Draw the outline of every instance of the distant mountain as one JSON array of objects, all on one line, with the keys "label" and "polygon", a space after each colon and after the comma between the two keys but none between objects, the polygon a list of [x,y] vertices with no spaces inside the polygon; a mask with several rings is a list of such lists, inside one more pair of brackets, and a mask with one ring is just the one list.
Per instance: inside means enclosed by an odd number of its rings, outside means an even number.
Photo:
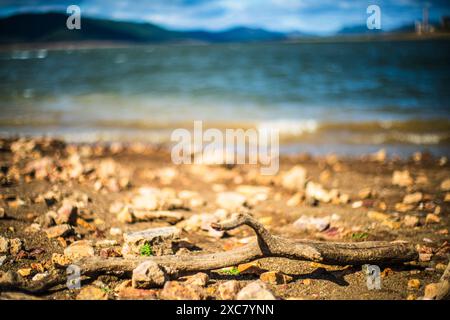
[{"label": "distant mountain", "polygon": [[357,25],[353,26],[348,26],[344,27],[336,33],[339,35],[348,35],[367,34],[371,34],[380,33],[384,32],[383,29],[368,29],[366,25]]},{"label": "distant mountain", "polygon": [[140,43],[189,42],[245,42],[282,40],[287,38],[285,34],[258,29],[239,27],[220,32],[190,31],[185,32],[169,30],[150,23],[142,23],[117,21],[93,18],[81,17],[81,30],[70,30],[66,28],[66,21],[68,16],[62,13],[29,13],[16,15],[0,19],[0,43],[60,42],[95,41],[114,41]]}]

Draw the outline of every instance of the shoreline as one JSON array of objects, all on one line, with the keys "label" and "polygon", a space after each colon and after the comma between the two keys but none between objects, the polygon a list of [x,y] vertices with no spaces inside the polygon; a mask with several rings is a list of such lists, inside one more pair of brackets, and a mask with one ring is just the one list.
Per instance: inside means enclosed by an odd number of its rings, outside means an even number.
[{"label": "shoreline", "polygon": [[423,41],[450,41],[450,33],[439,33],[419,35],[412,33],[386,33],[388,34],[366,35],[362,34],[331,36],[306,36],[302,38],[291,39],[276,41],[233,42],[165,42],[143,43],[133,42],[111,41],[105,40],[69,42],[62,41],[58,42],[15,43],[7,44],[0,44],[0,52],[7,52],[17,50],[35,50],[44,49],[57,51],[62,50],[104,49],[136,47],[163,46],[208,46],[215,45],[219,46],[234,45],[256,45],[277,44],[328,43],[347,43],[370,42],[380,42]]}]

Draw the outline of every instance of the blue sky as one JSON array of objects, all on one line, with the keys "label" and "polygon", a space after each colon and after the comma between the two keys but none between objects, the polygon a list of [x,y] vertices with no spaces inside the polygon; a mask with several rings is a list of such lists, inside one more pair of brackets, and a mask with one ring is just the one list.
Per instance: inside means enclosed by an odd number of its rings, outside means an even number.
[{"label": "blue sky", "polygon": [[426,1],[416,0],[265,0],[91,0],[49,0],[45,1],[33,0],[0,0],[0,15],[9,15],[19,12],[65,11],[66,7],[71,4],[76,4],[80,6],[82,15],[103,17],[121,20],[144,21],[152,22],[171,29],[188,30],[198,29],[213,30],[221,30],[237,26],[257,27],[275,31],[300,31],[321,34],[329,34],[337,31],[344,26],[365,25],[367,16],[366,7],[372,4],[380,5],[381,11],[381,28],[388,30],[414,21],[421,18],[423,5],[427,2],[430,6],[430,15],[432,20],[437,20],[443,15],[450,15],[450,0],[430,0]]}]

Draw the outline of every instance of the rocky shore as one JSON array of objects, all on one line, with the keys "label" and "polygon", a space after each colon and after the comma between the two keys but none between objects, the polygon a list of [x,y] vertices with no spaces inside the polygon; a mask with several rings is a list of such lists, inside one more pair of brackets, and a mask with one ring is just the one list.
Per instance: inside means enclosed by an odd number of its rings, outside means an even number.
[{"label": "rocky shore", "polygon": [[[450,245],[449,241],[450,167],[447,158],[436,158],[424,153],[416,153],[409,159],[391,159],[383,152],[351,158],[334,156],[315,157],[305,154],[280,158],[280,172],[273,176],[261,176],[257,167],[249,165],[227,166],[173,165],[170,158],[170,150],[138,143],[126,145],[122,143],[78,145],[47,138],[0,139],[0,299],[312,299],[435,299],[437,294],[436,287],[449,262]],[[1,285],[13,279],[25,284],[41,282],[84,258],[127,259],[172,255],[185,259],[191,255],[229,251],[244,246],[255,239],[255,233],[246,226],[230,230],[217,230],[210,225],[229,220],[238,212],[251,215],[273,234],[292,239],[307,239],[333,242],[406,241],[415,245],[420,258],[405,264],[381,265],[381,290],[369,290],[365,270],[360,266],[337,266],[280,258],[266,258],[221,269],[170,277],[152,261],[141,262],[130,274],[105,274],[82,278],[80,289],[64,284],[34,292]]]}]

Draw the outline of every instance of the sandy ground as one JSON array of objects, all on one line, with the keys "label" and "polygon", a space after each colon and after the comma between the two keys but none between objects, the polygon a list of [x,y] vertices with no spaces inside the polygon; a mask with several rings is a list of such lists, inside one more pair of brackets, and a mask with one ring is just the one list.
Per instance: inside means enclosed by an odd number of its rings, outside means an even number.
[{"label": "sandy ground", "polygon": [[[337,267],[278,258],[261,259],[257,267],[265,271],[279,271],[292,277],[288,283],[268,284],[267,289],[280,299],[416,299],[423,296],[425,286],[438,280],[449,260],[449,182],[449,165],[445,158],[437,159],[424,154],[417,154],[409,160],[387,159],[382,153],[353,158],[297,156],[281,158],[279,173],[275,176],[261,176],[257,167],[243,165],[231,167],[198,165],[173,165],[166,149],[140,145],[67,145],[60,141],[45,139],[0,140],[1,183],[0,192],[0,236],[4,239],[20,239],[20,244],[0,254],[2,273],[18,272],[23,279],[31,283],[42,274],[52,273],[56,268],[55,253],[63,255],[66,248],[76,241],[87,240],[97,243],[104,239],[114,240],[106,250],[95,245],[95,255],[109,256],[121,254],[124,233],[173,224],[182,230],[181,236],[189,245],[176,254],[225,251],[240,246],[255,234],[246,226],[221,235],[216,234],[194,219],[204,213],[219,219],[241,209],[250,212],[273,233],[294,239],[304,238],[331,241],[404,240],[417,244],[422,263],[381,266],[381,290],[369,290],[366,283],[367,278],[360,266]],[[104,294],[88,294],[79,289],[68,289],[63,286],[36,296],[47,299],[107,298],[160,297],[162,289],[139,290],[120,293],[130,277],[102,276],[82,282],[84,287],[99,287]],[[150,190],[164,191],[176,205],[162,203],[162,209],[174,209],[183,216],[179,222],[158,219],[149,221],[128,221],[137,205],[139,196]],[[223,270],[210,272],[208,284],[202,289],[208,299],[220,299],[218,287],[228,280],[237,280],[240,288],[259,278],[258,273],[231,273]],[[60,208],[68,201],[76,208],[75,221],[67,222],[73,229],[72,234],[49,238],[45,230],[61,223],[56,221],[63,212]],[[237,192],[246,198],[239,209],[216,201],[222,192]],[[302,216],[320,218],[328,224],[324,227],[293,224]],[[31,298],[30,294],[1,292],[3,298]],[[306,181],[299,184],[301,177],[295,177],[295,167],[306,171]],[[303,188],[312,181],[321,191],[315,193]],[[405,195],[414,195],[405,201]]]}]

